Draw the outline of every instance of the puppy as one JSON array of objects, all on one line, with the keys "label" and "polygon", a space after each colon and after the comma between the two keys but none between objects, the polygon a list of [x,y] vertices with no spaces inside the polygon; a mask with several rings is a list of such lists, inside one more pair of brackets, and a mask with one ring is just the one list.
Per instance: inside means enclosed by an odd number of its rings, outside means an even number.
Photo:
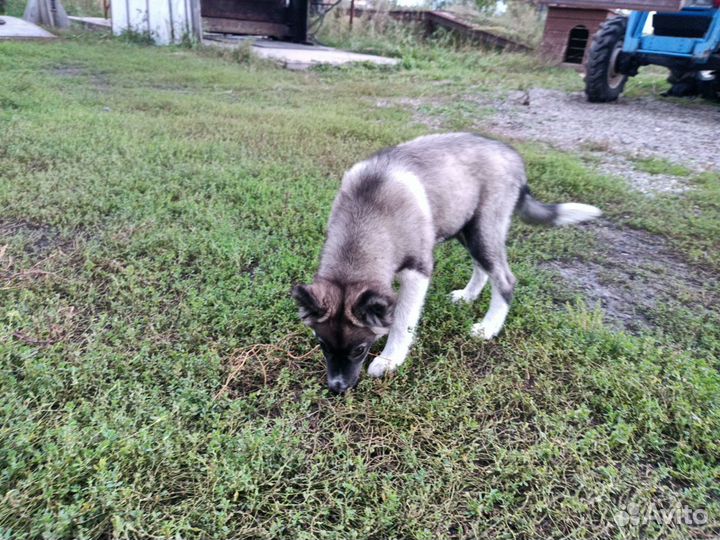
[{"label": "puppy", "polygon": [[[508,265],[505,244],[512,215],[516,210],[524,221],[535,224],[566,225],[600,217],[601,211],[593,206],[576,203],[549,205],[538,202],[530,195],[523,160],[515,150],[500,142],[469,133],[453,133],[424,136],[379,152],[347,170],[333,205],[319,269],[312,284],[294,286],[292,296],[298,304],[302,321],[313,329],[326,359],[328,385],[333,392],[342,393],[356,385],[369,350],[380,337],[388,335],[384,350],[369,365],[368,374],[377,378],[395,370],[403,363],[410,349],[432,273],[434,245],[452,238],[457,239],[471,254],[473,269],[472,276],[464,289],[453,291],[450,296],[453,302],[471,302],[477,298],[488,280],[492,285],[490,307],[484,318],[472,327],[471,335],[490,340],[499,333],[507,316],[516,281]],[[395,280],[400,284],[398,293],[392,286]]]}]

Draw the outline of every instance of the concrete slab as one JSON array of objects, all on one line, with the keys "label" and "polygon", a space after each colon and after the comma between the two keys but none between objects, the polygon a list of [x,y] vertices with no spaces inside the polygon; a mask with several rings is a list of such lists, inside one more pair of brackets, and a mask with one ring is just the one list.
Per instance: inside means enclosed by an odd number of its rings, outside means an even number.
[{"label": "concrete slab", "polygon": [[4,16],[0,16],[0,40],[29,39],[48,39],[55,38],[56,36],[40,27],[17,17]]},{"label": "concrete slab", "polygon": [[112,29],[111,20],[112,19],[108,19],[100,17],[86,17],[68,16],[71,23],[80,25],[85,28],[91,30],[106,30],[110,31]]},{"label": "concrete slab", "polygon": [[320,65],[328,65],[337,66],[351,63],[366,62],[378,65],[395,66],[400,60],[380,56],[355,53],[324,46],[293,43],[241,36],[207,35],[204,36],[206,44],[232,48],[241,46],[249,40],[252,42],[253,53],[262,58],[278,62],[288,69],[301,70]]}]

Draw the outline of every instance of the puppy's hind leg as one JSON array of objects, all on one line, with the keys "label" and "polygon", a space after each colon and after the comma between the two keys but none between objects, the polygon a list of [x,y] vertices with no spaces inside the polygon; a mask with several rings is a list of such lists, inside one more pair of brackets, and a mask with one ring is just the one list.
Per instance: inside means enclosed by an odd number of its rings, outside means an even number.
[{"label": "puppy's hind leg", "polygon": [[480,337],[484,339],[491,339],[499,333],[503,326],[508,313],[515,285],[515,279],[506,263],[501,271],[493,271],[491,276],[492,290],[491,300],[489,309],[482,321],[473,325],[471,332],[472,336]]},{"label": "puppy's hind leg", "polygon": [[[474,261],[479,262],[480,270],[489,276],[492,286],[492,292],[489,310],[481,322],[472,326],[471,335],[490,340],[500,332],[507,316],[515,285],[515,279],[508,265],[505,244],[513,208],[510,204],[501,204],[507,201],[510,197],[503,197],[498,203],[480,208],[476,217],[465,226],[462,232],[462,238]],[[471,284],[476,276],[475,272],[466,290]]]},{"label": "puppy's hind leg", "polygon": [[430,281],[429,277],[415,270],[404,270],[398,274],[400,285],[399,297],[394,312],[394,319],[390,329],[386,345],[380,355],[372,361],[368,368],[368,374],[373,377],[381,377],[387,373],[396,370],[405,360],[413,341],[416,328],[422,309],[425,297]]},{"label": "puppy's hind leg", "polygon": [[473,272],[471,277],[464,289],[460,289],[450,292],[450,298],[453,303],[466,302],[471,302],[477,299],[482,291],[488,279],[488,275],[477,261],[473,260]]},{"label": "puppy's hind leg", "polygon": [[488,275],[475,255],[481,253],[477,245],[477,238],[479,231],[479,219],[476,214],[456,237],[456,238],[468,251],[472,258],[473,264],[473,270],[471,278],[464,289],[453,290],[450,294],[450,299],[453,303],[466,302],[471,302],[477,299],[482,291],[488,279]]},{"label": "puppy's hind leg", "polygon": [[491,300],[489,309],[482,321],[474,325],[471,330],[471,335],[490,340],[499,333],[503,326],[509,310],[514,291],[516,280],[508,265],[505,245],[506,229],[500,225],[491,236],[479,233],[479,241],[484,248],[485,257],[483,266],[488,272],[492,286]]}]

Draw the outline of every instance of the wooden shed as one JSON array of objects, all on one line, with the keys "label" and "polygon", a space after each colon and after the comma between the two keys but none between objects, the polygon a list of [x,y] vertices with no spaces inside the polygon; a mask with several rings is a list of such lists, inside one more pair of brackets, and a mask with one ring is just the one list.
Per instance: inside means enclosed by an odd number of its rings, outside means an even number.
[{"label": "wooden shed", "polygon": [[117,34],[130,31],[150,35],[157,44],[178,43],[190,35],[200,40],[203,32],[218,32],[222,33],[259,35],[305,43],[307,35],[308,0],[123,0],[111,2],[113,32]]},{"label": "wooden shed", "polygon": [[682,5],[682,0],[637,0],[633,1],[613,0],[540,0],[541,4],[548,6],[548,11],[545,29],[539,52],[545,58],[554,63],[578,67],[585,63],[592,39],[595,34],[606,20],[614,16],[617,9],[628,9],[648,11],[678,11]]}]

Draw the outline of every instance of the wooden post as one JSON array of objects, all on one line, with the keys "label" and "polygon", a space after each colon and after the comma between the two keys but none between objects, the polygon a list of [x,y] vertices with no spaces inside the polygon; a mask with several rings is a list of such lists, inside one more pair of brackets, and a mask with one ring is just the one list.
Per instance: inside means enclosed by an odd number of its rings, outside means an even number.
[{"label": "wooden post", "polygon": [[349,27],[350,31],[352,31],[353,26],[354,14],[355,4],[355,0],[351,0],[350,12]]},{"label": "wooden post", "polygon": [[35,24],[41,24],[53,27],[66,28],[70,26],[70,22],[60,0],[29,0],[22,18]]},{"label": "wooden post", "polygon": [[190,8],[191,30],[192,34],[197,41],[201,44],[203,43],[203,26],[201,14],[201,0],[190,0]]}]

